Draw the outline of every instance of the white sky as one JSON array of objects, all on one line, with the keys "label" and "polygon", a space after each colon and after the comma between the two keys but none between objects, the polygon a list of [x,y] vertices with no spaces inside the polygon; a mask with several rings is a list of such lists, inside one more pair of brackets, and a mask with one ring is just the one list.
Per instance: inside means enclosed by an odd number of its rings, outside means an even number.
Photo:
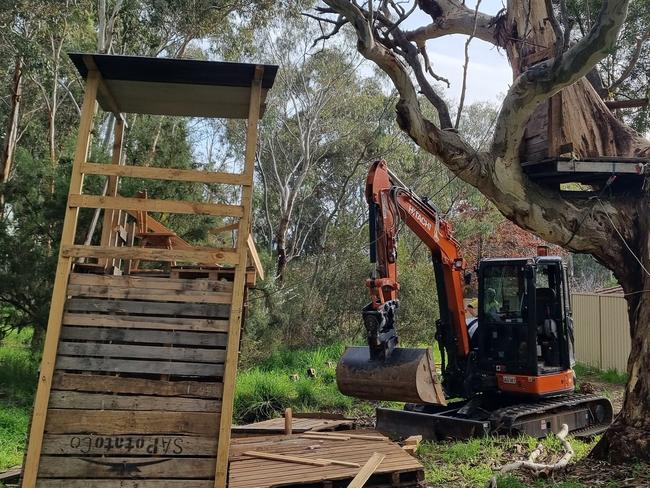
[{"label": "white sky", "polygon": [[[470,62],[468,70],[467,82],[466,103],[471,103],[481,101],[500,102],[512,81],[512,72],[504,52],[500,52],[492,45],[475,38],[471,42],[469,50]],[[466,36],[452,35],[436,39],[427,42],[427,51],[435,73],[448,79],[452,87],[444,90],[447,99],[457,103],[459,99],[462,85],[462,76],[464,61],[464,48]],[[409,30],[431,23],[431,17],[417,9],[401,26],[404,30]],[[482,0],[479,10],[484,13],[495,14],[503,7],[501,0]],[[474,10],[476,4],[475,0],[467,0],[466,5]]]}]

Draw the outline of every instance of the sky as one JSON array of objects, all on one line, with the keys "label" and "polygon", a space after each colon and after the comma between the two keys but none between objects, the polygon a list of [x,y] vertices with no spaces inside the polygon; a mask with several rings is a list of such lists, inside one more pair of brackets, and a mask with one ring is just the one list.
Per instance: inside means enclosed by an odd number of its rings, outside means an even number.
[{"label": "sky", "polygon": [[[470,62],[468,70],[467,83],[466,102],[471,103],[481,101],[500,103],[512,80],[512,72],[504,52],[500,52],[492,45],[475,38],[470,44],[469,52]],[[447,99],[457,103],[459,99],[462,85],[462,76],[464,61],[464,47],[466,36],[458,35],[452,35],[436,39],[427,42],[427,51],[435,73],[448,79],[451,84],[450,88],[444,90]],[[413,13],[401,26],[405,30],[411,30],[423,25],[431,23],[431,17],[417,8]],[[502,0],[482,0],[479,11],[488,14],[495,14],[503,7]],[[465,4],[473,10],[477,4],[474,0],[469,0]]]}]

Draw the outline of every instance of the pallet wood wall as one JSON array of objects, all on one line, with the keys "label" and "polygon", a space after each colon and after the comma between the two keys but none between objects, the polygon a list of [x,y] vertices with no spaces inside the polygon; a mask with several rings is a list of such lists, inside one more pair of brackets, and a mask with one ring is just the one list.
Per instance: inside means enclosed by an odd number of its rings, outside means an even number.
[{"label": "pallet wood wall", "polygon": [[204,279],[180,279],[82,274],[73,273],[70,277],[42,447],[37,487],[121,486],[120,481],[146,477],[145,487],[212,487],[214,483],[227,337],[233,288],[233,282]]}]

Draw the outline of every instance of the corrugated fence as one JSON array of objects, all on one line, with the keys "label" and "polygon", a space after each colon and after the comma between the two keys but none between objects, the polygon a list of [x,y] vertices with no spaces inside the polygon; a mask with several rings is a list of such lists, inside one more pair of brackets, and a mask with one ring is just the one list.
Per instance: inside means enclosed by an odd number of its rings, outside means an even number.
[{"label": "corrugated fence", "polygon": [[627,303],[622,295],[618,295],[590,293],[574,293],[572,297],[576,356],[576,361],[604,370],[615,369],[623,373],[627,371],[627,361],[631,346],[628,316],[627,311]]}]

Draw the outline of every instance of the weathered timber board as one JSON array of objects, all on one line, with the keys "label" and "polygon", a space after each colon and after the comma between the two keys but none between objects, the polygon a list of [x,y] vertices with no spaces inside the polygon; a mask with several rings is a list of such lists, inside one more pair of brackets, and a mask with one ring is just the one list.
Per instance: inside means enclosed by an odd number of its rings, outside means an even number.
[{"label": "weathered timber board", "polygon": [[133,315],[115,315],[80,313],[65,313],[63,317],[63,324],[77,326],[94,326],[124,328],[133,328],[163,330],[188,331],[223,332],[228,331],[228,320],[189,318],[165,317],[153,317]]},{"label": "weathered timber board", "polygon": [[107,285],[70,285],[68,288],[68,296],[87,298],[96,298],[158,301],[200,303],[229,304],[232,298],[231,293],[223,292],[196,291],[176,290],[163,290],[143,288],[114,288]]},{"label": "weathered timber board", "polygon": [[[230,453],[229,488],[267,488],[283,485],[295,487],[330,480],[352,479],[360,468],[332,465],[321,467],[252,458],[243,455],[247,451],[257,451],[311,458],[331,459],[357,463],[363,465],[375,451],[387,455],[375,472],[379,475],[406,472],[422,472],[423,468],[421,464],[396,444],[389,441],[372,441],[352,439],[346,441],[305,439],[299,436],[265,436],[236,439],[232,441]],[[373,431],[365,431],[364,433],[380,435]]]},{"label": "weathered timber board", "polygon": [[66,356],[58,356],[55,366],[55,370],[87,371],[98,372],[133,373],[189,376],[222,377],[224,368],[223,364],[195,363],[160,361],[149,360],[151,361],[88,357]]},{"label": "weathered timber board", "polygon": [[184,345],[191,346],[225,347],[227,343],[227,334],[217,333],[189,332],[181,331],[168,331],[110,328],[63,326],[61,333],[61,340],[111,341],[116,342]]},{"label": "weathered timber board", "polygon": [[138,276],[113,276],[73,273],[70,278],[69,283],[69,287],[75,285],[104,286],[109,286],[112,288],[123,288],[134,289],[139,288],[159,290],[205,291],[218,292],[225,292],[232,291],[232,282],[223,280],[218,281],[205,279],[195,280],[164,278],[157,278]]},{"label": "weathered timber board", "polygon": [[221,398],[222,384],[215,382],[183,381],[171,381],[99,375],[65,373],[56,372],[53,379],[53,389],[60,390],[94,392],[102,392],[151,395],[159,396],[201,398]]},{"label": "weathered timber board", "polygon": [[98,312],[132,314],[138,314],[156,316],[191,316],[207,318],[228,318],[230,306],[221,304],[185,303],[175,303],[151,301],[107,300],[101,299],[79,298],[69,298],[66,303],[66,311],[71,312]]},{"label": "weathered timber board", "polygon": [[43,455],[41,459],[39,477],[72,478],[161,478],[208,479],[214,476],[215,465],[216,461],[214,457],[209,458],[141,457],[103,457],[99,458],[87,457],[64,457]]},{"label": "weathered timber board", "polygon": [[212,349],[142,345],[95,343],[89,342],[61,342],[59,346],[59,355],[72,356],[92,356],[118,358],[132,358],[155,359],[192,362],[223,363],[226,352],[222,349]]},{"label": "weathered timber board", "polygon": [[144,410],[149,411],[153,410],[203,412],[220,412],[221,404],[220,400],[173,397],[164,397],[145,395],[122,395],[78,392],[53,390],[50,396],[50,408],[66,409],[129,410]]},{"label": "weathered timber board", "polygon": [[[352,429],[354,425],[354,420],[350,419],[329,419],[302,417],[294,417],[292,419],[292,433],[300,433],[310,431],[314,432]],[[265,435],[280,434],[284,433],[285,427],[284,418],[278,418],[254,423],[232,427],[233,436],[237,437],[245,435]]]},{"label": "weathered timber board", "polygon": [[170,479],[148,480],[112,480],[90,479],[39,479],[37,483],[37,488],[136,488],[213,488],[215,483],[211,480],[178,480]]},{"label": "weathered timber board", "polygon": [[219,414],[215,413],[151,411],[82,410],[78,409],[73,412],[67,409],[56,409],[52,408],[48,412],[45,431],[50,434],[77,434],[84,433],[102,435],[137,435],[154,434],[177,435],[204,435],[211,432],[215,432],[218,426]]},{"label": "weathered timber board", "polygon": [[66,435],[45,435],[42,454],[59,455],[98,456],[167,456],[171,457],[188,456],[212,456],[216,451],[217,443],[214,437],[178,435],[117,435],[107,436],[78,434]]}]

